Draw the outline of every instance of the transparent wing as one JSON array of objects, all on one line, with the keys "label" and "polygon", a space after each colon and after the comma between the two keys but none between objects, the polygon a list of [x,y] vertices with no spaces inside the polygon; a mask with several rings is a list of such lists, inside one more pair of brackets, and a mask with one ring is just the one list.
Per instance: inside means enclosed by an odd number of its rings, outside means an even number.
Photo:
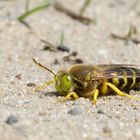
[{"label": "transparent wing", "polygon": [[120,79],[121,78],[125,75],[129,78],[133,77],[133,75],[136,75],[136,77],[140,77],[140,67],[139,65],[135,65],[121,64],[116,64],[114,65],[97,65],[96,73],[95,71],[94,71],[90,73],[91,79],[94,80],[108,79],[116,77]]}]

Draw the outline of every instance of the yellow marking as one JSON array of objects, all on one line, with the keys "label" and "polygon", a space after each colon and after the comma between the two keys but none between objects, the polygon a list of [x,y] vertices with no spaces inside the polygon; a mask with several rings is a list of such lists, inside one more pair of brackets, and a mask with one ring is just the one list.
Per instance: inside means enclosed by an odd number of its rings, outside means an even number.
[{"label": "yellow marking", "polygon": [[123,82],[122,88],[126,87],[128,83],[127,77],[127,73],[128,72],[124,71],[123,78],[124,84]]},{"label": "yellow marking", "polygon": [[91,79],[91,75],[92,74],[88,73],[85,78],[85,81],[90,81]]},{"label": "yellow marking", "polygon": [[95,89],[93,95],[94,93],[93,98],[93,104],[96,105],[97,99],[99,95],[99,90],[97,89]]},{"label": "yellow marking", "polygon": [[113,84],[117,86],[118,84],[119,86],[119,79],[116,77],[115,77],[111,80],[113,80]]},{"label": "yellow marking", "polygon": [[118,94],[118,95],[123,96],[136,100],[140,100],[140,98],[136,98],[132,96],[125,93],[124,93],[120,90],[114,85],[112,83],[106,82],[107,85],[114,91]]},{"label": "yellow marking", "polygon": [[79,98],[79,97],[76,92],[70,92],[70,94],[69,92],[65,98],[65,100],[66,100],[70,99],[71,95],[75,100]]},{"label": "yellow marking", "polygon": [[85,89],[88,85],[88,83],[86,82],[85,83],[84,81],[83,86]]},{"label": "yellow marking", "polygon": [[133,73],[132,78],[133,81],[131,85],[130,86],[131,89],[135,84],[136,82],[136,72],[132,69],[130,69],[132,72]]},{"label": "yellow marking", "polygon": [[43,84],[36,87],[35,90],[35,91],[39,91],[44,89],[51,84],[55,82],[55,80],[51,80]]},{"label": "yellow marking", "polygon": [[97,76],[97,71],[95,70],[91,72],[86,75],[85,80],[88,81],[95,79],[95,76]]}]

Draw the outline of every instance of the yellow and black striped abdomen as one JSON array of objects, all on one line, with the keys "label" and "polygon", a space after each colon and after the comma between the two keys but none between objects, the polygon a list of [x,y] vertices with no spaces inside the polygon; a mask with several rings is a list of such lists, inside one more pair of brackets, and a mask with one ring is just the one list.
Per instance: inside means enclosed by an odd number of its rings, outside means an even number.
[{"label": "yellow and black striped abdomen", "polygon": [[129,91],[131,89],[139,89],[140,87],[139,88],[140,84],[140,70],[135,68],[125,67],[120,67],[122,68],[118,68],[114,69],[114,76],[110,79],[107,80],[112,83],[119,88],[124,90]]}]

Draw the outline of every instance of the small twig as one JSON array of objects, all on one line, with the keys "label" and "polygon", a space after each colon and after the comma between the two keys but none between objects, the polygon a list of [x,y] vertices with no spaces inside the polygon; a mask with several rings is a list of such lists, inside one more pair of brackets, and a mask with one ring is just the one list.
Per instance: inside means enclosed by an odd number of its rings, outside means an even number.
[{"label": "small twig", "polygon": [[139,40],[135,38],[131,38],[131,41],[135,43],[135,44],[139,44],[140,42],[140,40]]},{"label": "small twig", "polygon": [[110,34],[113,39],[114,39],[127,40],[128,38],[129,37],[117,35],[117,34],[112,33]]},{"label": "small twig", "polygon": [[134,34],[137,34],[137,30],[135,26],[130,25],[130,26],[129,30],[127,34],[123,36],[117,35],[113,33],[110,34],[113,39],[117,39],[124,40],[128,42],[129,40],[135,43],[136,44],[140,43],[140,40],[137,39],[132,37]]},{"label": "small twig", "polygon": [[88,6],[90,4],[91,0],[85,0],[84,4],[83,5],[80,10],[80,15],[84,15],[83,14]]},{"label": "small twig", "polygon": [[64,43],[64,31],[61,32],[60,41],[60,42],[61,47]]},{"label": "small twig", "polygon": [[127,41],[130,40],[136,44],[139,44],[140,42],[140,40],[139,40],[135,38],[131,38],[133,37],[129,38],[127,36],[123,36],[117,35],[113,33],[112,33],[110,34],[112,38],[117,39],[123,40]]},{"label": "small twig", "polygon": [[32,29],[32,28],[29,23],[23,20],[24,21],[20,21],[23,25],[30,29]]},{"label": "small twig", "polygon": [[44,46],[43,50],[49,50],[55,52],[59,51],[58,50],[53,44],[45,40],[41,39],[41,42],[45,43],[45,48]]},{"label": "small twig", "polygon": [[81,22],[87,25],[94,22],[93,21],[93,20],[87,17],[82,16],[71,11],[67,9],[59,2],[55,2],[54,5],[55,9],[59,11],[64,13],[72,18]]},{"label": "small twig", "polygon": [[133,26],[130,24],[129,30],[127,35],[125,36],[128,36],[130,38],[133,36],[131,35],[137,34],[137,30],[136,26]]},{"label": "small twig", "polygon": [[32,9],[27,11],[23,14],[18,17],[18,20],[21,22],[23,22],[25,18],[31,15],[36,12],[38,12],[38,11],[48,7],[50,6],[50,2],[49,4],[47,3],[48,4],[44,4],[36,7]]}]

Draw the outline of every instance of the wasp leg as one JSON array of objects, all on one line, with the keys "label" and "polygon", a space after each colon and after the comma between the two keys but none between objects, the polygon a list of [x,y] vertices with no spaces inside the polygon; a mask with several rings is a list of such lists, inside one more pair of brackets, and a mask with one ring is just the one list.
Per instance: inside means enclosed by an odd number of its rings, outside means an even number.
[{"label": "wasp leg", "polygon": [[65,101],[69,99],[70,99],[71,95],[75,100],[79,98],[79,97],[76,92],[70,92],[70,94],[69,92],[65,98],[64,96],[65,100]]},{"label": "wasp leg", "polygon": [[96,88],[93,92],[93,104],[96,105],[97,99],[99,95],[99,90],[97,89]]},{"label": "wasp leg", "polygon": [[43,83],[45,84],[40,85],[35,88],[35,92],[38,91],[45,89],[46,87],[55,82],[55,80],[50,80],[50,81]]},{"label": "wasp leg", "polygon": [[101,90],[102,95],[105,95],[107,92],[107,87],[108,89],[107,85],[108,87],[107,82],[104,82],[102,87]]},{"label": "wasp leg", "polygon": [[120,90],[114,85],[112,83],[106,82],[105,84],[108,86],[119,95],[122,96],[128,97],[135,100],[140,100],[139,98],[136,98],[132,96],[125,93],[124,93]]}]

